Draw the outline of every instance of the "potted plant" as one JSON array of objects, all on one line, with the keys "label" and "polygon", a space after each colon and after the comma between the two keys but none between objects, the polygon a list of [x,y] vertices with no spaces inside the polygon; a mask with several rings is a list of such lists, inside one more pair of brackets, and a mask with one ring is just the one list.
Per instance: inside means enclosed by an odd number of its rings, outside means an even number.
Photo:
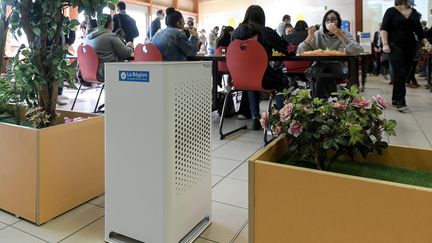
[{"label": "potted plant", "polygon": [[[11,13],[9,20],[11,32],[15,35],[25,34],[28,44],[20,47],[15,57],[11,58],[6,77],[0,81],[0,113],[7,112],[11,117],[8,122],[0,121],[0,194],[8,196],[0,197],[0,208],[37,224],[41,224],[103,193],[104,189],[104,116],[74,112],[56,110],[57,91],[60,84],[65,81],[71,82],[77,65],[63,60],[68,51],[62,46],[62,37],[78,24],[78,20],[70,20],[64,14],[65,8],[76,7],[90,15],[100,17],[103,9],[107,5],[113,7],[112,1],[105,0],[89,1],[15,0],[6,0],[1,3],[10,7]],[[77,117],[84,117],[90,119],[81,119]],[[100,22],[104,19],[98,18]]]},{"label": "potted plant", "polygon": [[8,16],[7,12],[6,7],[7,6],[5,2],[2,2],[0,6],[0,52],[0,56],[2,57],[0,60],[0,68],[1,72],[3,70],[4,62],[4,58],[5,48],[8,30],[9,28],[9,23],[10,13]]},{"label": "potted plant", "polygon": [[345,170],[344,174],[332,172],[341,167],[356,167],[362,173],[370,168],[391,167],[403,170],[402,174],[421,171],[429,184],[432,180],[432,150],[390,145],[381,140],[384,132],[394,136],[395,121],[384,119],[381,115],[387,105],[378,95],[369,101],[359,95],[357,88],[353,87],[335,94],[328,100],[310,98],[309,90],[291,91],[281,110],[274,109],[270,115],[263,114],[262,124],[271,126],[278,138],[249,159],[249,242],[427,242],[432,238],[430,217],[432,216],[432,189],[421,186],[406,185],[396,177],[397,182],[381,181],[381,170],[375,178],[355,176]]}]

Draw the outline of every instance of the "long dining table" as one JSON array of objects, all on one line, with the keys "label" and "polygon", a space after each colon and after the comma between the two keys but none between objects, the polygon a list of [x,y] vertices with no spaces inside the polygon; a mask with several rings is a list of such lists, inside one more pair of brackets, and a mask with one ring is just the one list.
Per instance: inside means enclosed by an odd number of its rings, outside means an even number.
[{"label": "long dining table", "polygon": [[[348,63],[348,87],[354,84],[358,86],[362,92],[363,91],[366,83],[367,65],[368,56],[372,54],[366,53],[358,55],[334,56],[304,56],[298,55],[294,56],[274,55],[268,61],[344,61]],[[217,86],[218,72],[218,61],[226,61],[226,55],[197,55],[188,57],[188,60],[193,61],[212,61],[212,75],[213,79],[212,86],[212,99],[213,109],[216,109]],[[359,62],[361,62],[362,71],[361,88],[360,88],[359,77]],[[286,71],[289,73],[289,70]]]},{"label": "long dining table", "polygon": [[[366,82],[367,66],[368,53],[364,54],[357,55],[335,56],[300,56],[302,55],[291,56],[275,55],[270,58],[269,57],[269,61],[344,61],[348,63],[348,86],[355,84],[363,90]],[[194,61],[212,61],[212,68],[213,80],[217,80],[217,65],[218,61],[226,61],[226,55],[197,55],[195,56],[188,57],[189,60]],[[360,61],[362,64],[362,68],[361,87],[359,81],[359,65]],[[289,73],[289,70],[286,71]]]}]

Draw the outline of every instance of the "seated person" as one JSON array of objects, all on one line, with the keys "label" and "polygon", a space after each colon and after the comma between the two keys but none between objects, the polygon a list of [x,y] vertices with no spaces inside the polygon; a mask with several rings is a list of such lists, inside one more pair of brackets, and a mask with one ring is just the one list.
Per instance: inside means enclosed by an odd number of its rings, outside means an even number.
[{"label": "seated person", "polygon": [[165,20],[167,28],[161,30],[155,34],[151,41],[161,52],[164,61],[186,61],[188,56],[195,56],[198,51],[199,47],[199,40],[198,35],[195,28],[189,29],[190,37],[188,38],[184,30],[184,19],[181,13],[170,6],[166,11],[166,16]]},{"label": "seated person", "polygon": [[[264,48],[269,58],[272,56],[272,48],[277,51],[286,55],[292,55],[295,53],[288,53],[288,43],[283,38],[279,36],[275,30],[265,26],[265,15],[263,9],[257,5],[251,5],[247,10],[243,21],[234,31],[232,35],[232,39],[238,39],[245,40],[256,36],[258,37],[258,41]],[[281,69],[275,69],[269,65],[266,70],[263,77],[262,83],[263,89],[271,89],[282,90],[286,85],[287,80],[284,77]],[[259,108],[259,92],[252,91],[248,91],[247,95],[249,99],[249,105],[253,121],[252,126],[253,130],[259,130],[261,127],[259,121],[260,117]]]},{"label": "seated person", "polygon": [[308,26],[306,22],[302,20],[298,20],[300,21],[297,21],[294,27],[294,32],[293,32],[289,35],[287,35],[285,39],[286,39],[289,44],[293,46],[297,46],[303,41],[307,38],[308,33],[307,28],[308,30]]},{"label": "seated person", "polygon": [[[339,13],[334,10],[330,10],[324,14],[322,22],[322,27],[317,31],[314,25],[308,28],[308,37],[298,46],[297,53],[318,49],[345,50],[350,55],[356,55],[362,53],[362,48],[355,40],[351,33],[341,29],[341,18]],[[315,87],[313,89],[313,96],[321,98],[325,98],[329,97],[331,93],[337,91],[336,79],[345,79],[348,72],[348,66],[346,62],[328,62],[314,62],[309,70],[310,78],[316,81]]]},{"label": "seated person", "polygon": [[99,58],[98,79],[103,82],[104,78],[104,63],[109,62],[117,62],[126,60],[132,56],[133,50],[133,46],[132,42],[129,42],[125,45],[118,36],[112,33],[113,25],[112,19],[110,15],[104,14],[106,21],[105,25],[103,27],[99,27],[90,33],[87,34],[84,44],[91,46],[95,51]]}]

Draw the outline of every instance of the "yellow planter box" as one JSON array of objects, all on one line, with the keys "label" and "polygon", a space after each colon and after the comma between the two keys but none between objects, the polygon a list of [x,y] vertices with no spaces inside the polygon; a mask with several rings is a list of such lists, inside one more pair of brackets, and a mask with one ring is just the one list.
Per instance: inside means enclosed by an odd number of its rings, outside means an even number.
[{"label": "yellow planter box", "polygon": [[[278,161],[287,151],[287,142],[283,139],[279,138],[252,156],[249,161],[249,242],[263,243],[292,242],[310,243],[317,242],[322,243],[333,242],[367,243],[424,242],[432,242],[432,189],[352,176],[274,163]],[[389,146],[382,156],[376,155],[370,156],[365,159],[358,157],[356,161],[363,161],[381,163],[408,168],[432,171],[432,150],[406,147],[402,146]]]},{"label": "yellow planter box", "polygon": [[90,114],[64,111],[60,111],[59,122],[64,116],[73,117],[93,117],[87,120],[71,123],[58,125],[42,129],[36,129],[13,125],[0,123],[0,209],[4,210],[35,223],[39,225],[83,203],[104,193],[104,117]]}]

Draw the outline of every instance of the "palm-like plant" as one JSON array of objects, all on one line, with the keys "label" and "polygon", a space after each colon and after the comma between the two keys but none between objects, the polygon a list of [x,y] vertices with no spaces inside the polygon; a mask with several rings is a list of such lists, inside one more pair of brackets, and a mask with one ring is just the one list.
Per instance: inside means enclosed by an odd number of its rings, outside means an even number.
[{"label": "palm-like plant", "polygon": [[[102,9],[107,6],[113,9],[115,0],[3,0],[2,5],[11,7],[10,24],[11,33],[20,36],[24,33],[27,39],[28,45],[22,45],[19,50],[15,58],[11,59],[11,64],[8,69],[9,77],[14,79],[14,81],[24,87],[26,92],[22,93],[20,101],[25,101],[30,108],[38,108],[49,117],[49,121],[44,126],[54,125],[56,118],[56,111],[57,91],[60,84],[65,81],[73,82],[74,73],[76,72],[76,63],[68,63],[64,58],[68,51],[63,47],[62,40],[63,36],[73,29],[79,24],[78,20],[71,20],[63,14],[67,7],[78,7],[79,12],[83,11],[91,16],[97,17],[100,25],[102,22]],[[19,58],[20,53],[24,58]]]}]

